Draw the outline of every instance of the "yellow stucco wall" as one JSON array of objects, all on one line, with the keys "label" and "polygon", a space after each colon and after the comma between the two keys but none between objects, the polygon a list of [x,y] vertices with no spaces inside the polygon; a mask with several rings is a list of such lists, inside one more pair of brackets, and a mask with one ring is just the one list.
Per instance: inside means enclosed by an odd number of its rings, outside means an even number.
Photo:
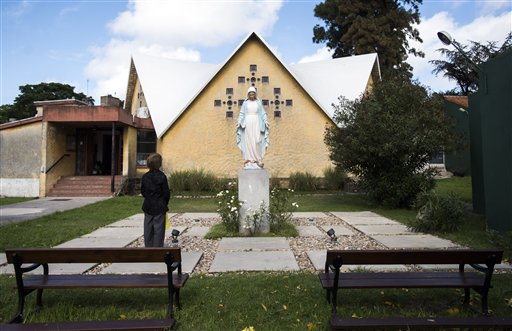
[{"label": "yellow stucco wall", "polygon": [[132,115],[137,115],[137,112],[140,107],[146,107],[147,105],[145,98],[139,79],[137,77],[135,84],[134,92],[131,102],[132,100],[131,106],[131,110],[130,110]]},{"label": "yellow stucco wall", "polygon": [[[288,177],[291,172],[299,171],[303,172],[308,171],[317,176],[321,176],[325,168],[331,165],[323,139],[326,126],[332,122],[264,45],[255,38],[251,38],[238,51],[167,132],[157,144],[157,151],[164,156],[163,168],[167,171],[189,169],[203,169],[211,171],[218,176],[236,177],[243,164],[241,153],[236,145],[235,128],[240,109],[238,99],[244,99],[250,83],[238,84],[238,76],[252,77],[249,68],[252,63],[257,65],[256,77],[269,76],[269,84],[257,82],[258,96],[261,99],[275,100],[273,89],[277,87],[281,88],[280,100],[293,99],[293,106],[279,105],[282,118],[274,118],[274,105],[269,105],[266,109],[270,126],[270,145],[264,159],[265,165],[272,177]],[[227,101],[226,88],[234,88],[233,100],[238,102],[232,108],[234,115],[232,119],[226,119],[227,104],[220,107],[214,107],[214,99]]]},{"label": "yellow stucco wall", "polygon": [[42,131],[42,122],[37,122],[0,130],[0,178],[39,178],[41,166],[41,150],[40,146]]},{"label": "yellow stucco wall", "polygon": [[123,176],[134,177],[136,176],[136,160],[137,138],[137,129],[132,127],[126,127],[123,131],[123,167],[122,174]]},{"label": "yellow stucco wall", "polygon": [[71,176],[75,174],[76,156],[76,151],[68,151],[66,147],[68,135],[73,136],[75,135],[75,129],[62,124],[44,123],[45,128],[41,147],[43,152],[43,163],[46,169],[50,168],[58,159],[66,153],[70,156],[65,157],[60,161],[46,174],[41,174],[41,190],[40,195],[44,197],[61,176]]}]

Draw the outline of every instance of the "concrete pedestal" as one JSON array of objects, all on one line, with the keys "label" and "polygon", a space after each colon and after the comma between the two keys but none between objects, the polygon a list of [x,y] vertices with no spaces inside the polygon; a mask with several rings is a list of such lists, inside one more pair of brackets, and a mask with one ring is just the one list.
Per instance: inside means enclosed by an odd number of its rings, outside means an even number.
[{"label": "concrete pedestal", "polygon": [[[266,210],[268,213],[269,203],[269,176],[266,169],[243,169],[238,171],[238,180],[239,200],[243,203],[240,209],[240,226],[239,224],[240,233],[244,234],[248,234],[248,229],[244,229],[246,217],[259,210],[262,202],[263,201]],[[270,229],[268,217],[264,217],[261,221],[259,231],[262,233],[268,233]]]}]

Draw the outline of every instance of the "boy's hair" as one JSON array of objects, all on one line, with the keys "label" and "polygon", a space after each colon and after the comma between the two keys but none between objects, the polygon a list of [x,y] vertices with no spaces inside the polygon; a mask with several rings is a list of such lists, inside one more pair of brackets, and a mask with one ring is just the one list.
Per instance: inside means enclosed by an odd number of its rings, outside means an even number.
[{"label": "boy's hair", "polygon": [[150,154],[147,159],[147,167],[151,170],[158,170],[161,168],[162,164],[162,157],[161,155],[157,153],[152,153],[154,154]]}]

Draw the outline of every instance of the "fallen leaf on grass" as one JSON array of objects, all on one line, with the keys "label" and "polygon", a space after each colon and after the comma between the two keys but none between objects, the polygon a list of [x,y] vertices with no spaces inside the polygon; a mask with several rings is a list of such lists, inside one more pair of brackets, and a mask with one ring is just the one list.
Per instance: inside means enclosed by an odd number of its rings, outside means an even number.
[{"label": "fallen leaf on grass", "polygon": [[361,318],[363,317],[359,317],[356,313],[353,313],[351,317],[354,318]]},{"label": "fallen leaf on grass", "polygon": [[248,326],[250,327],[245,327],[245,328],[241,330],[243,331],[255,331],[255,328],[252,326]]},{"label": "fallen leaf on grass", "polygon": [[460,312],[459,308],[455,307],[447,309],[447,311],[450,316],[455,316],[460,314]]},{"label": "fallen leaf on grass", "polygon": [[122,320],[126,319],[126,315],[122,314],[120,314],[119,317],[120,320]]},{"label": "fallen leaf on grass", "polygon": [[262,308],[266,311],[267,311],[267,307],[263,304],[261,304]]},{"label": "fallen leaf on grass", "polygon": [[389,306],[393,306],[393,303],[389,301],[386,301],[383,303]]},{"label": "fallen leaf on grass", "polygon": [[307,330],[309,331],[316,330],[316,324],[310,322],[308,323],[307,324]]},{"label": "fallen leaf on grass", "polygon": [[286,310],[288,309],[287,305],[284,305],[283,303],[283,310],[287,311]]}]

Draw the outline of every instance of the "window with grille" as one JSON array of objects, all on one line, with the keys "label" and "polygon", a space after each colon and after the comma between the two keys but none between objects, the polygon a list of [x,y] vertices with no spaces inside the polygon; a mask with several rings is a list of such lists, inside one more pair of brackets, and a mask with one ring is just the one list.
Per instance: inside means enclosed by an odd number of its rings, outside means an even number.
[{"label": "window with grille", "polygon": [[137,151],[136,166],[147,166],[147,157],[151,154],[156,152],[156,134],[154,131],[142,130],[137,131]]}]

